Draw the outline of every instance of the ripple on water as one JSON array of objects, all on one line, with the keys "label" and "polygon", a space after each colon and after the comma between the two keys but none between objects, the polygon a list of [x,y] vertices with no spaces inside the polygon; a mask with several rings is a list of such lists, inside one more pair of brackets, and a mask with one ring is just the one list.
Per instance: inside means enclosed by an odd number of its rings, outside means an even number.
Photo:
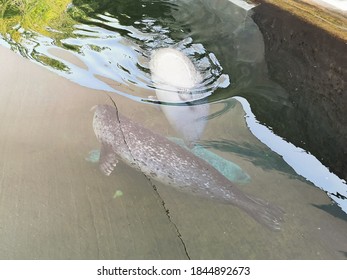
[{"label": "ripple on water", "polygon": [[154,5],[161,9],[160,13],[167,11],[167,17],[159,16],[157,10],[149,7],[146,1],[107,3],[107,7],[103,7],[104,1],[96,1],[93,5],[86,1],[79,1],[80,5],[69,4],[66,10],[59,11],[65,18],[60,22],[42,22],[47,26],[42,26],[36,30],[28,27],[18,17],[17,22],[1,20],[7,24],[9,29],[15,27],[17,31],[16,36],[6,31],[0,40],[1,44],[11,48],[22,55],[79,84],[94,89],[115,92],[138,101],[147,100],[155,86],[151,80],[149,68],[149,59],[153,50],[163,47],[170,47],[178,49],[187,55],[193,62],[202,75],[202,82],[192,90],[208,96],[220,85],[224,87],[229,84],[229,80],[222,76],[222,68],[215,55],[207,50],[202,44],[195,43],[191,37],[186,38],[184,31],[174,24],[174,19],[170,17],[168,12],[176,8],[175,4],[157,0]]}]

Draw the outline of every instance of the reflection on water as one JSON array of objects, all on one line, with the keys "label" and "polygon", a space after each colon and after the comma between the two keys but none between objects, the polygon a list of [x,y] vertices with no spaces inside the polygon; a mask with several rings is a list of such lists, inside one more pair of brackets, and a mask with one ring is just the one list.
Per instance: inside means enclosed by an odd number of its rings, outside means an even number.
[{"label": "reflection on water", "polygon": [[[347,49],[346,42],[324,32],[315,26],[300,20],[295,21],[287,13],[276,7],[260,5],[256,8],[256,12],[253,17],[264,35],[266,50],[265,55],[269,71],[268,75],[285,89],[288,94],[287,99],[293,106],[285,108],[279,118],[272,118],[271,114],[260,113],[259,108],[248,99],[257,118],[270,125],[277,134],[315,155],[321,162],[340,177],[347,180],[347,165],[345,159],[347,152],[347,117],[345,110],[347,103],[345,84],[347,77],[347,57],[341,54],[346,53]],[[277,105],[272,102],[271,107]]]},{"label": "reflection on water", "polygon": [[[1,23],[4,27],[1,31],[3,35],[1,42],[22,55],[48,67],[63,76],[86,87],[118,93],[140,101],[148,99],[150,91],[154,86],[149,73],[149,67],[148,63],[153,50],[164,47],[173,47],[182,51],[192,60],[202,76],[202,83],[196,88],[200,92],[211,92],[217,87],[219,82],[218,78],[222,75],[222,68],[214,55],[206,50],[201,44],[194,43],[192,39],[186,37],[183,30],[172,30],[173,20],[168,14],[172,9],[176,9],[176,5],[165,1],[149,2],[145,1],[75,1],[71,5],[66,1],[50,8],[50,1],[41,0],[37,3],[33,2],[23,4],[26,9],[20,10],[13,17],[10,11],[14,5],[5,6],[3,10],[6,16],[2,18]],[[38,22],[38,28],[27,21],[35,22],[36,16],[40,16],[47,20]],[[77,59],[83,63],[82,67],[69,58],[72,54]],[[40,11],[35,13],[27,13],[31,6]],[[48,7],[44,11],[39,10],[42,4]],[[180,36],[174,35],[173,39],[172,32],[178,32]],[[119,83],[124,87],[119,91]],[[27,16],[22,21],[22,14]],[[52,12],[56,17],[50,16]],[[161,16],[166,13],[165,18]]]},{"label": "reflection on water", "polygon": [[328,4],[333,6],[334,7],[343,11],[347,11],[347,2],[344,0],[315,0],[318,2],[328,3]]},{"label": "reflection on water", "polygon": [[313,206],[318,208],[319,209],[328,213],[333,216],[343,220],[346,221],[347,221],[347,218],[344,212],[340,209],[336,207],[333,207],[335,206],[330,204],[326,205],[317,205],[313,204]]},{"label": "reflection on water", "polygon": [[346,193],[346,182],[332,173],[312,155],[288,142],[276,135],[269,129],[266,126],[259,124],[254,115],[251,111],[248,102],[243,98],[239,97],[235,97],[242,105],[246,113],[246,122],[252,133],[272,150],[283,157],[283,160],[287,162],[295,171],[298,174],[302,176],[317,186],[328,192],[329,196],[338,203],[345,212],[347,211],[347,200],[345,196],[340,194]]},{"label": "reflection on water", "polygon": [[[274,221],[279,219],[276,211],[269,210],[257,199],[252,202],[242,193],[255,192],[259,196],[272,198],[289,213],[284,224],[283,236],[261,233],[259,237],[252,224],[248,227],[251,231],[243,243],[244,232],[235,226],[247,222],[235,212],[204,200],[201,204],[196,200],[169,193],[166,201],[186,235],[192,244],[197,238],[201,243],[205,236],[194,236],[199,232],[223,239],[218,250],[223,251],[226,244],[235,244],[244,258],[256,255],[269,257],[297,257],[295,248],[299,248],[300,256],[317,257],[322,245],[315,238],[317,225],[338,225],[337,236],[324,252],[329,256],[336,256],[335,251],[345,239],[341,233],[346,219],[346,183],[333,174],[308,152],[310,146],[301,149],[289,143],[293,137],[303,141],[296,129],[288,130],[288,124],[295,123],[302,132],[307,126],[307,114],[299,110],[278,78],[284,73],[273,71],[284,67],[276,67],[266,55],[269,39],[264,40],[263,32],[252,18],[257,18],[252,7],[240,0],[125,1],[97,0],[54,1],[7,1],[0,9],[1,44],[61,75],[85,87],[106,91],[113,97],[125,96],[135,102],[124,103],[129,115],[134,115],[139,123],[154,121],[152,127],[165,136],[165,142],[179,154],[188,154],[196,161],[204,160],[203,166],[213,166],[219,173],[211,184],[217,192],[207,190],[202,196],[207,197],[219,196],[221,200],[233,195],[224,188],[232,182],[244,183],[241,192],[236,188],[237,202],[233,202],[256,219],[268,218],[269,211]],[[175,99],[172,105],[152,99],[162,88],[152,81],[149,63],[154,50],[168,47],[178,50],[190,59],[202,77],[200,83],[190,91],[196,96],[182,102],[181,90],[167,91],[164,93]],[[103,145],[102,151],[94,150],[85,159],[94,163],[100,160],[104,173],[110,174],[118,162],[112,145]],[[163,176],[159,161],[162,156],[170,153],[160,151],[160,145],[154,143],[147,159],[142,162],[141,171],[151,178]],[[132,168],[123,168],[120,181],[125,183],[121,190],[111,192],[119,200],[126,201],[131,182],[124,179],[129,174],[133,175]],[[158,181],[181,187],[186,184],[178,182],[186,170],[181,170],[174,175]],[[201,169],[195,169],[187,177],[194,182],[201,182]],[[328,199],[319,189],[312,187],[306,180],[325,191],[338,204],[329,204]],[[134,157],[122,143],[120,147],[130,163]],[[135,146],[130,152],[142,158],[144,153]],[[141,177],[137,182],[139,189],[147,184],[147,178]],[[192,122],[193,118],[201,125],[192,135]],[[273,51],[281,65],[287,65],[284,57]],[[138,190],[134,188],[131,203],[138,202]],[[164,114],[176,132],[169,130]],[[195,103],[197,94],[203,94],[203,99]],[[203,192],[192,185],[190,192]],[[276,253],[272,252],[272,242],[276,243]],[[289,132],[282,137],[275,135],[284,131]],[[262,218],[249,205],[262,212]],[[258,248],[250,241],[260,240]],[[209,226],[214,222],[219,223],[216,229]],[[311,138],[318,139],[320,135],[312,133]],[[294,69],[301,73],[305,72],[304,68]],[[11,3],[23,3],[19,8]],[[204,252],[197,252],[196,256],[204,256]],[[300,77],[292,85],[294,90]],[[164,159],[172,165],[176,161]],[[202,247],[198,241],[194,249]],[[140,147],[149,147],[142,141]],[[124,135],[117,135],[118,139],[124,139]],[[229,248],[226,256],[231,257]],[[192,223],[199,229],[192,229]],[[154,111],[158,106],[162,111]],[[171,142],[180,143],[179,147]],[[326,153],[331,153],[330,146]]]}]

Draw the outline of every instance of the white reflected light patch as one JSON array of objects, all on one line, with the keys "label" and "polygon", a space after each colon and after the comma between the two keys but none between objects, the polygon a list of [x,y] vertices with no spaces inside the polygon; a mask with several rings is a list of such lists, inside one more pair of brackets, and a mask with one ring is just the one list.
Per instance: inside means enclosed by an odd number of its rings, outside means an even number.
[{"label": "white reflected light patch", "polygon": [[321,3],[323,2],[328,4],[342,11],[347,11],[347,0],[315,0],[315,2]]},{"label": "white reflected light patch", "polygon": [[345,213],[347,213],[347,200],[340,196],[347,197],[347,188],[346,181],[340,178],[333,173],[326,167],[314,156],[301,148],[299,148],[273,133],[269,128],[259,123],[251,110],[250,105],[245,98],[237,96],[233,98],[240,102],[245,112],[245,118],[247,125],[252,133],[256,137],[273,151],[280,155],[284,160],[288,164],[294,169],[297,174],[302,176],[307,180],[311,182],[316,186],[327,192],[330,198],[338,204]]},{"label": "white reflected light patch", "polygon": [[250,10],[256,6],[255,4],[250,4],[243,0],[229,0],[229,1],[238,6],[242,8],[247,11]]}]

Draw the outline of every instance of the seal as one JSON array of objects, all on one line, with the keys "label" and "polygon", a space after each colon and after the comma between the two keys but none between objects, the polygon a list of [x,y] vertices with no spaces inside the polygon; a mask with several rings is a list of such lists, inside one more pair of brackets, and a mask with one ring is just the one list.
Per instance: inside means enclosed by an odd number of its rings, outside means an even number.
[{"label": "seal", "polygon": [[257,221],[271,229],[276,230],[280,229],[283,214],[283,210],[277,207],[243,192],[212,166],[202,159],[163,136],[159,135],[127,118],[119,114],[116,107],[108,105],[96,105],[93,121],[93,127],[96,137],[101,144],[99,165],[102,172],[107,175],[111,174],[119,159],[142,172],[147,176],[165,184],[170,185],[181,191],[191,193],[203,197],[217,200],[223,203],[235,205],[246,212]]}]

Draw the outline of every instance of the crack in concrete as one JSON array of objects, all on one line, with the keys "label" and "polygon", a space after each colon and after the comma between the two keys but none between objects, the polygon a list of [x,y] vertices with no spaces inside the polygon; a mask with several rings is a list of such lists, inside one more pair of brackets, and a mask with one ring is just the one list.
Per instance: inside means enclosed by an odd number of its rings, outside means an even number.
[{"label": "crack in concrete", "polygon": [[155,186],[147,175],[143,174],[147,179],[150,183],[153,189],[154,190],[161,201],[163,208],[167,217],[174,227],[176,231],[177,235],[177,236],[180,240],[184,249],[186,255],[189,260],[191,259],[188,252],[186,245],[176,223],[174,223],[170,215],[169,209],[167,208],[164,200],[161,196],[156,186]]},{"label": "crack in concrete", "polygon": [[128,144],[127,143],[122,127],[119,116],[118,108],[115,101],[113,99],[109,94],[108,96],[115,107],[117,111],[117,116],[124,143],[126,146],[133,160],[143,175],[148,181],[159,199],[161,202],[162,206],[169,221],[174,227],[176,231],[178,237],[184,249],[186,257],[190,260],[191,259],[187,249],[187,247],[180,232],[178,227],[173,221],[170,215],[169,209],[167,208],[164,200],[160,194],[156,186],[149,177],[144,173],[142,171],[136,160],[132,154],[131,150]]}]

